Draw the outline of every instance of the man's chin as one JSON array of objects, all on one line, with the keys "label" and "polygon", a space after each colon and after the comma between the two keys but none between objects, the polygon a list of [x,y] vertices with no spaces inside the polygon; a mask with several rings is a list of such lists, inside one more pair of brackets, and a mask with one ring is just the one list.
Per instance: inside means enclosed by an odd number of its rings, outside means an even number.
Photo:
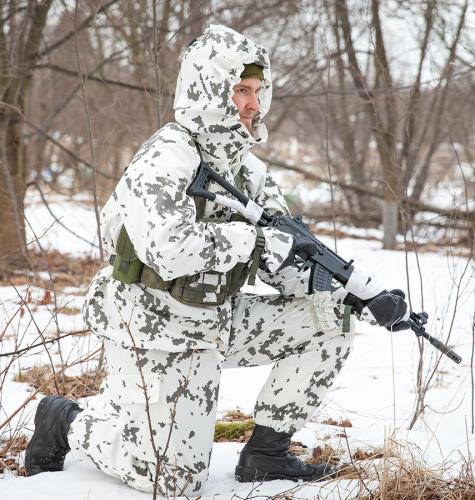
[{"label": "man's chin", "polygon": [[250,134],[252,135],[254,131],[254,126],[252,122],[252,120],[242,120],[243,125],[244,125]]}]

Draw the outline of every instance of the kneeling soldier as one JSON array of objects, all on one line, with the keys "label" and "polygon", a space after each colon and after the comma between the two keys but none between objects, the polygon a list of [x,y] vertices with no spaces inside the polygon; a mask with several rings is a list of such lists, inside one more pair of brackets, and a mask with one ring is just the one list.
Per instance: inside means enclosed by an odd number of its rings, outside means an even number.
[{"label": "kneeling soldier", "polygon": [[[111,256],[109,265],[99,272],[91,284],[85,303],[85,320],[89,328],[105,342],[108,373],[103,389],[111,407],[106,410],[83,409],[63,398],[45,398],[38,407],[35,433],[26,453],[27,475],[62,469],[69,447],[84,453],[99,469],[139,490],[153,491],[156,473],[159,494],[199,496],[207,480],[213,440],[221,368],[273,364],[272,371],[256,399],[254,432],[242,451],[235,471],[238,481],[285,479],[319,480],[334,476],[335,468],[328,464],[307,465],[288,452],[291,436],[311,418],[349,355],[352,338],[349,306],[343,304],[341,290],[334,294],[329,322],[315,319],[313,297],[307,295],[308,275],[291,266],[301,241],[274,228],[257,228],[226,208],[185,194],[202,160],[208,162],[212,168],[270,213],[289,215],[287,204],[266,166],[249,149],[266,141],[267,131],[262,121],[271,103],[271,75],[267,51],[247,38],[226,27],[211,25],[185,52],[177,84],[175,102],[176,120],[157,131],[136,153],[101,214],[103,245]],[[257,295],[241,293],[240,288],[257,273],[262,280],[276,288],[281,295]],[[226,196],[220,186],[211,182],[207,189]]]}]

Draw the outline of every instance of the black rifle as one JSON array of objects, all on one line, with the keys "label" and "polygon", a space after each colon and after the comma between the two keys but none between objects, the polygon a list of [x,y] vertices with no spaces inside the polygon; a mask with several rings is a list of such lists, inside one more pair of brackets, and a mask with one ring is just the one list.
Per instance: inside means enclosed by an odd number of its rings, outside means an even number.
[{"label": "black rifle", "polygon": [[[346,261],[316,238],[309,230],[308,226],[303,222],[301,217],[273,216],[269,214],[211,168],[206,162],[202,161],[195,177],[186,192],[190,196],[199,196],[236,210],[254,224],[264,227],[274,227],[284,232],[292,235],[299,234],[315,243],[318,249],[314,255],[298,255],[303,259],[299,269],[303,270],[310,269],[308,295],[316,291],[330,291],[333,278],[345,287],[354,269],[352,264],[354,260]],[[460,363],[462,358],[447,346],[426,332],[424,326],[427,322],[428,316],[424,311],[419,314],[412,312],[407,321],[416,335],[424,337],[434,346],[456,363]],[[239,201],[210,192],[206,189],[211,178]]]}]

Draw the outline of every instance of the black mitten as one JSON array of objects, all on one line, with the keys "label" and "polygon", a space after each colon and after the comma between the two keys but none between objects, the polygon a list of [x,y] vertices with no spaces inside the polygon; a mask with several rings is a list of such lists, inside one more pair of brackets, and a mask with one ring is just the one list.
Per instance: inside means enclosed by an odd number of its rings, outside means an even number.
[{"label": "black mitten", "polygon": [[[403,320],[396,323],[390,328],[387,329],[390,331],[400,331],[410,329],[410,323],[404,320]],[[405,298],[405,294],[402,290],[398,289],[392,289],[390,292],[391,294],[400,296],[404,301]]]},{"label": "black mitten", "polygon": [[351,305],[357,314],[364,317],[369,316],[369,321],[373,318],[380,326],[384,326],[390,331],[400,331],[410,328],[410,324],[406,321],[401,319],[406,315],[407,309],[407,305],[404,292],[398,289],[394,289],[389,292],[385,290],[371,299],[365,300],[360,299],[352,294],[348,294],[343,301],[346,305]]}]

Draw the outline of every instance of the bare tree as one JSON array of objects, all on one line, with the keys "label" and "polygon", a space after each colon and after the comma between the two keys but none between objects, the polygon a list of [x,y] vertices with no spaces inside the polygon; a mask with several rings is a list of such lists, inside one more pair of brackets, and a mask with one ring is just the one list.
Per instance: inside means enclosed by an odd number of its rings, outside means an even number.
[{"label": "bare tree", "polygon": [[28,157],[29,144],[25,137],[25,120],[28,115],[34,76],[38,62],[70,40],[74,34],[86,28],[97,14],[103,11],[119,0],[109,0],[104,5],[93,6],[92,13],[88,16],[74,29],[43,47],[53,3],[52,0],[29,0],[24,2],[20,1],[0,2],[1,23],[0,28],[0,212],[3,218],[0,228],[0,274],[4,274],[16,267],[25,267],[27,263],[27,252],[25,236],[24,201],[29,170]]},{"label": "bare tree", "polygon": [[0,227],[0,274],[11,266],[26,266],[25,226],[23,212],[24,197],[26,189],[27,168],[26,161],[26,146],[22,138],[23,129],[22,118],[25,112],[32,81],[32,68],[35,63],[50,9],[53,0],[35,1],[25,3],[15,2],[0,2],[1,25],[0,30],[0,90],[1,94],[0,109],[0,212],[2,216],[2,223]]},{"label": "bare tree", "polygon": [[[79,2],[76,26],[73,4],[23,0],[0,2],[0,91],[0,211],[4,217],[0,230],[0,257],[3,270],[26,265],[23,201],[28,183],[48,183],[52,189],[61,189],[63,179],[70,176],[72,189],[93,190],[93,170],[97,175],[97,205],[102,205],[132,155],[144,139],[173,118],[174,89],[181,55],[188,45],[210,22],[225,24],[264,43],[271,55],[274,78],[274,104],[268,120],[271,135],[266,153],[284,154],[290,135],[298,138],[299,148],[314,157],[314,176],[328,171],[338,186],[359,185],[385,194],[383,203],[357,189],[335,189],[339,212],[364,214],[357,223],[378,224],[378,210],[385,225],[384,247],[394,246],[401,206],[412,220],[422,201],[427,180],[446,141],[448,126],[468,159],[475,155],[470,143],[475,104],[468,72],[462,85],[460,68],[471,68],[467,58],[471,46],[465,27],[466,2],[463,7],[451,6],[451,18],[445,12],[446,0],[430,0],[420,3],[395,2],[391,7],[378,0],[371,0],[363,17],[357,6],[348,6],[346,0],[286,0],[245,1],[217,0],[90,0]],[[418,55],[411,84],[401,81],[386,31],[389,17],[409,14],[419,21]],[[437,41],[445,58],[430,86],[423,79],[430,46]],[[87,106],[93,133],[90,141],[84,111]],[[457,19],[451,36],[446,35],[446,26]],[[76,40],[79,50],[78,62],[74,57]]]}]

